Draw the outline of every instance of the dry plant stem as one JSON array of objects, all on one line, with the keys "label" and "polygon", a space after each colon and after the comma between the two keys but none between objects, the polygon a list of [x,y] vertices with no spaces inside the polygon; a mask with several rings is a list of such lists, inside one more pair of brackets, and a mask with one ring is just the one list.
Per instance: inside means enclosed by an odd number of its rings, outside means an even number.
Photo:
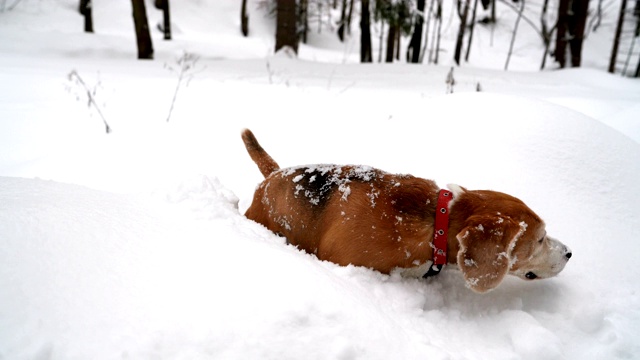
[{"label": "dry plant stem", "polygon": [[[178,81],[174,92],[166,122],[170,121],[175,104],[179,90],[181,87],[184,80],[186,79],[188,85],[188,81],[199,71],[193,70],[195,69],[195,65],[199,58],[197,55],[191,53],[185,52],[181,57],[177,59],[177,63],[179,67],[177,71],[178,75]],[[172,67],[165,65],[169,70],[173,72],[174,70]]]},{"label": "dry plant stem", "polygon": [[103,122],[105,126],[105,130],[108,135],[112,130],[107,122],[91,91],[83,80],[77,72],[76,70],[72,70],[68,76],[69,80],[76,80],[78,84],[80,84],[86,92],[87,97],[89,104],[89,106],[93,106]]},{"label": "dry plant stem", "polygon": [[181,71],[179,75],[178,82],[174,92],[169,111],[166,121],[167,123],[170,120],[174,107],[177,97],[177,95],[183,79],[183,72]]},{"label": "dry plant stem", "polygon": [[273,70],[271,68],[269,60],[268,62],[267,60],[266,65],[268,76],[269,84],[273,84]]},{"label": "dry plant stem", "polygon": [[451,67],[451,68],[445,80],[445,82],[447,86],[446,94],[453,94],[454,92],[455,81],[454,74],[454,67]]}]

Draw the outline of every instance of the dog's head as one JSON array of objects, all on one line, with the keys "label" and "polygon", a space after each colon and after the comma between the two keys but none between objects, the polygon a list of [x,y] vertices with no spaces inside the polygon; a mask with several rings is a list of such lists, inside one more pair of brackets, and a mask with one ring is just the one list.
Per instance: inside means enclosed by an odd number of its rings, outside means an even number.
[{"label": "dog's head", "polygon": [[468,287],[477,292],[482,293],[493,289],[498,286],[507,274],[515,275],[525,280],[543,279],[555,276],[563,269],[572,254],[568,247],[547,235],[544,222],[519,199],[502,193],[490,191],[470,191],[460,188],[455,190],[457,207],[465,216],[461,223],[461,229],[456,236],[460,247],[457,257],[457,263],[463,273]]}]

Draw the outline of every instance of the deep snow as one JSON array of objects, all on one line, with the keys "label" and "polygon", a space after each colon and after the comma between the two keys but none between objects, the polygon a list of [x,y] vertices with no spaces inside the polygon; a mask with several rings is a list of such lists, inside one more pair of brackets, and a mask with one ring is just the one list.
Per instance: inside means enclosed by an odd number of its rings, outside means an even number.
[{"label": "deep snow", "polygon": [[[245,41],[237,35],[237,3],[230,1],[190,1],[175,5],[176,41],[164,44],[155,33],[156,61],[135,62],[128,3],[96,2],[96,28],[106,33],[83,35],[75,1],[23,1],[12,11],[0,13],[0,255],[0,359],[111,359],[115,358],[220,359],[612,359],[639,358],[637,335],[640,327],[639,270],[633,265],[640,252],[636,238],[640,217],[639,82],[604,73],[596,62],[586,69],[538,72],[511,72],[482,68],[486,59],[455,69],[455,95],[444,95],[449,67],[337,63],[354,55],[322,36],[315,39],[325,47],[303,46],[300,61],[269,54],[270,39],[257,34]],[[546,220],[548,232],[570,246],[575,255],[558,278],[533,282],[510,278],[494,291],[480,296],[467,289],[459,272],[451,266],[433,280],[411,280],[354,267],[340,267],[304,254],[242,215],[261,176],[245,152],[239,134],[243,127],[251,128],[268,152],[283,166],[319,163],[364,164],[473,188],[490,188],[518,196]],[[171,121],[165,122],[178,77],[162,66],[173,63],[182,48],[202,55],[190,85],[180,88]],[[114,132],[107,136],[97,114],[86,107],[82,91],[65,77],[74,68],[90,86],[100,83],[96,97]],[[252,21],[255,31],[272,27],[253,7]],[[525,48],[519,67],[536,69],[538,58],[527,60]],[[116,21],[98,17],[99,10]],[[211,20],[200,13],[216,14]],[[484,92],[474,92],[479,82]]]}]

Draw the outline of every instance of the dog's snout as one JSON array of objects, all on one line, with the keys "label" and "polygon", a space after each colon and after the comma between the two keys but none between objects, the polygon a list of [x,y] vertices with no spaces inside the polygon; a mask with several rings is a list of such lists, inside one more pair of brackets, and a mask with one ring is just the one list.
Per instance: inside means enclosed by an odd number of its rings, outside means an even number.
[{"label": "dog's snout", "polygon": [[564,250],[564,256],[566,260],[569,260],[572,256],[572,252],[571,250],[568,246],[564,245],[563,244]]},{"label": "dog's snout", "polygon": [[561,256],[567,261],[573,256],[572,251],[570,248],[559,241],[555,239],[549,237],[549,241],[550,247],[553,250],[560,256]]}]

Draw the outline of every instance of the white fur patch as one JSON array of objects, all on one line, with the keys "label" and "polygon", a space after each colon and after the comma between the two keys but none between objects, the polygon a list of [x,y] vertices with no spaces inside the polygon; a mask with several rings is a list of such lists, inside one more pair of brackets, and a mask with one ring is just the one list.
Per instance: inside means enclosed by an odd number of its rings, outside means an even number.
[{"label": "white fur patch", "polygon": [[460,186],[456,184],[447,184],[447,188],[454,194],[454,197],[461,194],[465,192],[465,190]]},{"label": "white fur patch", "polygon": [[465,192],[465,189],[464,189],[460,186],[456,184],[447,184],[447,188],[453,193],[453,198],[449,203],[449,210],[451,207],[455,202],[458,197]]},{"label": "white fur patch", "polygon": [[410,278],[420,278],[426,274],[429,270],[433,263],[432,261],[428,261],[420,265],[410,268],[397,268],[393,270],[396,271],[403,277]]}]

